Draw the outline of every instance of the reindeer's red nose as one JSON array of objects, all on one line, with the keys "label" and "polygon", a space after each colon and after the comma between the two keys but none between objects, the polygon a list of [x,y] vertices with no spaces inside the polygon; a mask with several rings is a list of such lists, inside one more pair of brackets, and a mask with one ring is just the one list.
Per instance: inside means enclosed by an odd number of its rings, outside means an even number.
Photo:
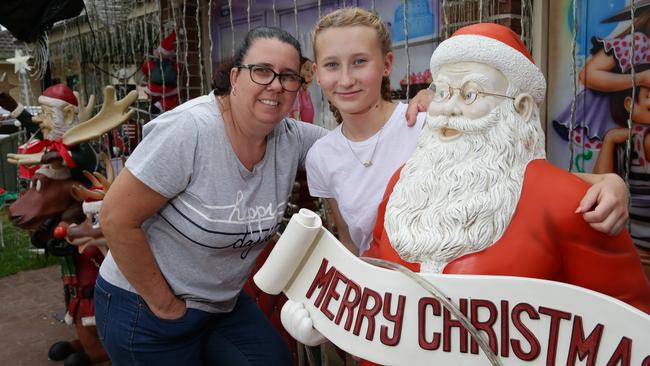
[{"label": "reindeer's red nose", "polygon": [[65,238],[67,234],[67,230],[65,226],[57,226],[54,230],[53,235],[55,238],[61,240]]}]

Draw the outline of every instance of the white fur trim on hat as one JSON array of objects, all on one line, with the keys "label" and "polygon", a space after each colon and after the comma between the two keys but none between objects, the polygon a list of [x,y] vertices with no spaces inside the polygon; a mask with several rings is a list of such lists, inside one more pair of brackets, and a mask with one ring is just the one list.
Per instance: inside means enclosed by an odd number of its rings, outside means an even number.
[{"label": "white fur trim on hat", "polygon": [[42,95],[38,98],[38,103],[51,107],[56,107],[54,108],[62,109],[67,106],[70,106],[76,109],[77,107],[63,100],[49,97]]},{"label": "white fur trim on hat", "polygon": [[477,35],[456,35],[444,41],[434,50],[430,63],[432,77],[435,79],[442,65],[463,62],[477,62],[489,65],[501,71],[513,86],[523,92],[530,93],[539,106],[544,100],[546,89],[546,82],[544,76],[538,67],[519,51],[504,43],[489,37]]},{"label": "white fur trim on hat", "polygon": [[99,211],[101,207],[103,201],[84,201],[82,204],[82,209],[85,214],[94,213],[99,213]]}]

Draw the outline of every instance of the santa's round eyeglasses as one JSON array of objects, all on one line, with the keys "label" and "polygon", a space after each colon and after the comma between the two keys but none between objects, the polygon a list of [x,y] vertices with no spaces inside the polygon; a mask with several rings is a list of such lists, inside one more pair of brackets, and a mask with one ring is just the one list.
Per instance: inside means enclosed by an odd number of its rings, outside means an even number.
[{"label": "santa's round eyeglasses", "polygon": [[460,88],[452,87],[449,83],[438,81],[430,84],[429,88],[434,94],[433,101],[438,103],[443,102],[451,98],[455,91],[459,91],[461,98],[466,105],[472,104],[480,96],[493,96],[506,98],[514,100],[515,98],[510,96],[494,93],[481,91],[478,85],[474,82],[470,81],[465,82]]}]

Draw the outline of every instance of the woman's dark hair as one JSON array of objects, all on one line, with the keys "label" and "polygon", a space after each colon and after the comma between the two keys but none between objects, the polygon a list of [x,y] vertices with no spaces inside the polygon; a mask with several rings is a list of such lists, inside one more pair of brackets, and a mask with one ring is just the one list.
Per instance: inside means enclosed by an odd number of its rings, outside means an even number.
[{"label": "woman's dark hair", "polygon": [[220,96],[229,94],[231,90],[230,79],[230,70],[238,65],[240,65],[254,42],[259,39],[276,39],[292,46],[298,51],[298,64],[301,65],[302,56],[301,47],[298,41],[289,33],[281,28],[273,27],[267,27],[263,26],[252,29],[249,31],[237,50],[236,50],[234,58],[227,58],[220,62],[213,79],[213,86],[215,95]]}]

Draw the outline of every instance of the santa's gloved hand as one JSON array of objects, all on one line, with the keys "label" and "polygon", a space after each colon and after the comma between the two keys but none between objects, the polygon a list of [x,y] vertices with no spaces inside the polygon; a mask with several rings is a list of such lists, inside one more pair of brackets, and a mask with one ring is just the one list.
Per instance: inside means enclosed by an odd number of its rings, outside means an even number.
[{"label": "santa's gloved hand", "polygon": [[326,342],[327,340],[320,332],[313,327],[313,323],[309,314],[302,303],[287,300],[282,309],[280,316],[282,324],[289,334],[298,341],[308,346],[316,346]]}]

